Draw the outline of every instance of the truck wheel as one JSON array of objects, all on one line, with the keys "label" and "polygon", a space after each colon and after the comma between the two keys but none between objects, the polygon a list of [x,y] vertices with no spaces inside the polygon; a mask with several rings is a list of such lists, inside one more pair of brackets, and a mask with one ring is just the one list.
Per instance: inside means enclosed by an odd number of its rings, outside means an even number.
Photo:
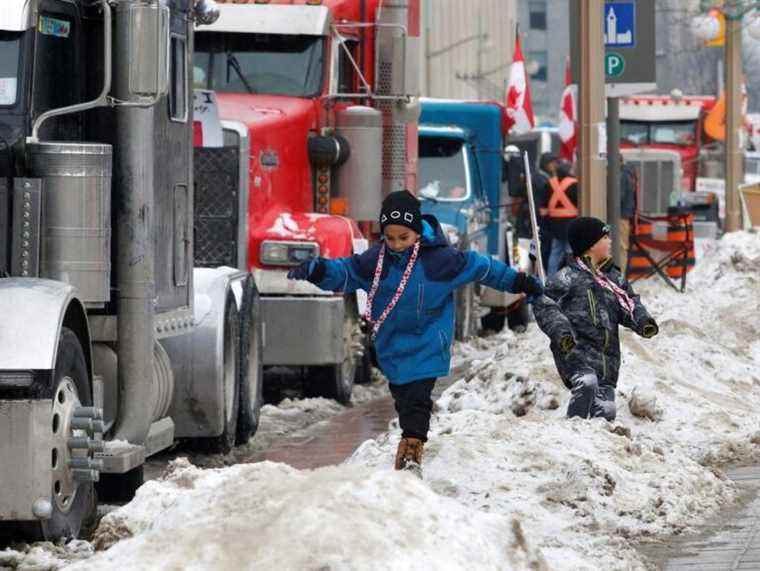
[{"label": "truck wheel", "polygon": [[355,344],[359,342],[359,338],[361,334],[355,302],[347,300],[344,322],[344,351],[345,357],[342,363],[313,369],[313,377],[305,381],[305,396],[318,396],[333,399],[342,404],[348,404],[350,401],[356,373],[356,355]]},{"label": "truck wheel", "polygon": [[481,325],[482,329],[497,332],[501,332],[504,326],[507,316],[503,313],[498,313],[492,309],[489,313],[481,318]]},{"label": "truck wheel", "polygon": [[521,333],[525,331],[530,320],[530,314],[528,304],[523,302],[514,310],[507,314],[507,320],[509,329],[518,333]]},{"label": "truck wheel", "polygon": [[125,504],[133,499],[137,490],[144,482],[144,466],[140,465],[122,474],[105,473],[100,475],[100,479],[96,486],[99,501],[108,504]]},{"label": "truck wheel", "polygon": [[[68,443],[70,438],[83,436],[85,432],[71,428],[74,411],[80,406],[92,406],[89,376],[83,350],[75,332],[63,326],[59,341],[53,380],[53,404],[51,412],[51,426],[53,433],[53,447],[51,451],[52,487],[51,493],[52,515],[49,519],[23,523],[22,534],[35,541],[52,541],[78,537],[81,532],[91,528],[96,516],[97,498],[92,481],[75,480],[73,469],[68,464],[73,455],[84,457],[85,452],[81,449],[69,450]],[[87,456],[91,457],[92,453],[87,451]]]},{"label": "truck wheel", "polygon": [[457,289],[455,300],[456,305],[455,324],[455,339],[459,341],[465,341],[471,337],[475,332],[474,321],[474,315],[475,311],[474,302],[474,286],[471,284]]},{"label": "truck wheel", "polygon": [[244,286],[244,293],[240,318],[240,362],[239,369],[240,401],[235,444],[240,445],[246,444],[257,431],[262,403],[263,371],[262,357],[263,353],[263,340],[261,320],[260,299],[253,277],[249,275]]},{"label": "truck wheel", "polygon": [[366,333],[362,341],[363,351],[361,358],[357,362],[354,384],[369,384],[372,380],[372,367],[373,367]]},{"label": "truck wheel", "polygon": [[192,447],[210,454],[226,454],[230,452],[235,444],[240,403],[240,380],[238,375],[240,346],[240,325],[234,297],[230,293],[226,299],[224,323],[222,380],[224,393],[224,424],[222,433],[218,436],[206,438],[192,438]]}]

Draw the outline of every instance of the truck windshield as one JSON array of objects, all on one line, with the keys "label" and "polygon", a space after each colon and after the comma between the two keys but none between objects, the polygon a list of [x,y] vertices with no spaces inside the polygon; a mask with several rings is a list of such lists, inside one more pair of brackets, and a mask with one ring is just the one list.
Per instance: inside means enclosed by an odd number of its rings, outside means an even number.
[{"label": "truck windshield", "polygon": [[240,34],[205,32],[196,34],[193,77],[195,86],[220,92],[280,95],[299,97],[313,97],[321,93],[324,59],[324,41],[322,37],[296,35]]},{"label": "truck windshield", "polygon": [[657,144],[668,144],[686,146],[695,145],[697,123],[693,121],[663,122],[647,122],[621,121],[621,138],[622,142],[638,145]]},{"label": "truck windshield", "polygon": [[419,193],[420,198],[429,198],[438,201],[466,201],[470,195],[467,173],[469,164],[464,145],[461,141],[441,138],[421,137],[419,141],[419,161],[418,165]]},{"label": "truck windshield", "polygon": [[15,105],[17,98],[19,67],[21,44],[21,33],[0,31],[0,106],[6,106]]}]

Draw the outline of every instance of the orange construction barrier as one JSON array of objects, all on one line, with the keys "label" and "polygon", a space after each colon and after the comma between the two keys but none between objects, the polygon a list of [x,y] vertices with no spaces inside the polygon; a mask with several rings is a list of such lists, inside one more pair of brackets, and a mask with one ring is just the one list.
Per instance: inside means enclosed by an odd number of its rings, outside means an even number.
[{"label": "orange construction barrier", "polygon": [[[638,214],[634,221],[634,227],[630,239],[626,276],[631,282],[658,275],[672,287],[683,292],[686,284],[686,275],[695,266],[695,254],[693,234],[693,214],[685,213],[658,217],[648,217]],[[656,222],[663,222],[667,224],[665,235],[655,236],[653,230]],[[681,280],[680,288],[676,287],[673,280]]]}]

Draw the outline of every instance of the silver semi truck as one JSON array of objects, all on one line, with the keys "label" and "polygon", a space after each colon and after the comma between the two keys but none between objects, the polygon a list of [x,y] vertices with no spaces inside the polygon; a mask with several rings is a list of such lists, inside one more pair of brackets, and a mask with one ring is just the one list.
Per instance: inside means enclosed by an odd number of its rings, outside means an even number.
[{"label": "silver semi truck", "polygon": [[186,438],[210,451],[224,451],[249,439],[256,429],[261,401],[261,327],[258,321],[258,296],[251,275],[234,268],[193,268],[193,143],[190,65],[195,25],[213,22],[215,9],[205,0],[3,0],[0,16],[0,475],[0,533],[33,539],[76,537],[94,516],[98,495],[126,494],[141,483],[144,459]]}]

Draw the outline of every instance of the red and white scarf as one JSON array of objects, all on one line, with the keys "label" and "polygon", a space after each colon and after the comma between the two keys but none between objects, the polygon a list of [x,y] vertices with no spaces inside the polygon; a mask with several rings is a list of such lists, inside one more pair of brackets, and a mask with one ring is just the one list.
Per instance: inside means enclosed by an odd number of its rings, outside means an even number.
[{"label": "red and white scarf", "polygon": [[405,289],[412,272],[420,250],[420,240],[417,240],[414,246],[398,287],[394,295],[386,307],[375,322],[372,319],[372,309],[375,296],[377,292],[383,268],[386,246],[384,243],[381,247],[370,291],[368,297],[366,309],[364,317],[372,326],[371,339],[374,339],[381,326],[397,303]]},{"label": "red and white scarf", "polygon": [[597,284],[613,293],[621,307],[632,317],[634,312],[635,304],[629,295],[621,288],[606,276],[601,273],[592,271],[582,260],[581,258],[575,258],[580,268],[590,273],[593,277]]}]

